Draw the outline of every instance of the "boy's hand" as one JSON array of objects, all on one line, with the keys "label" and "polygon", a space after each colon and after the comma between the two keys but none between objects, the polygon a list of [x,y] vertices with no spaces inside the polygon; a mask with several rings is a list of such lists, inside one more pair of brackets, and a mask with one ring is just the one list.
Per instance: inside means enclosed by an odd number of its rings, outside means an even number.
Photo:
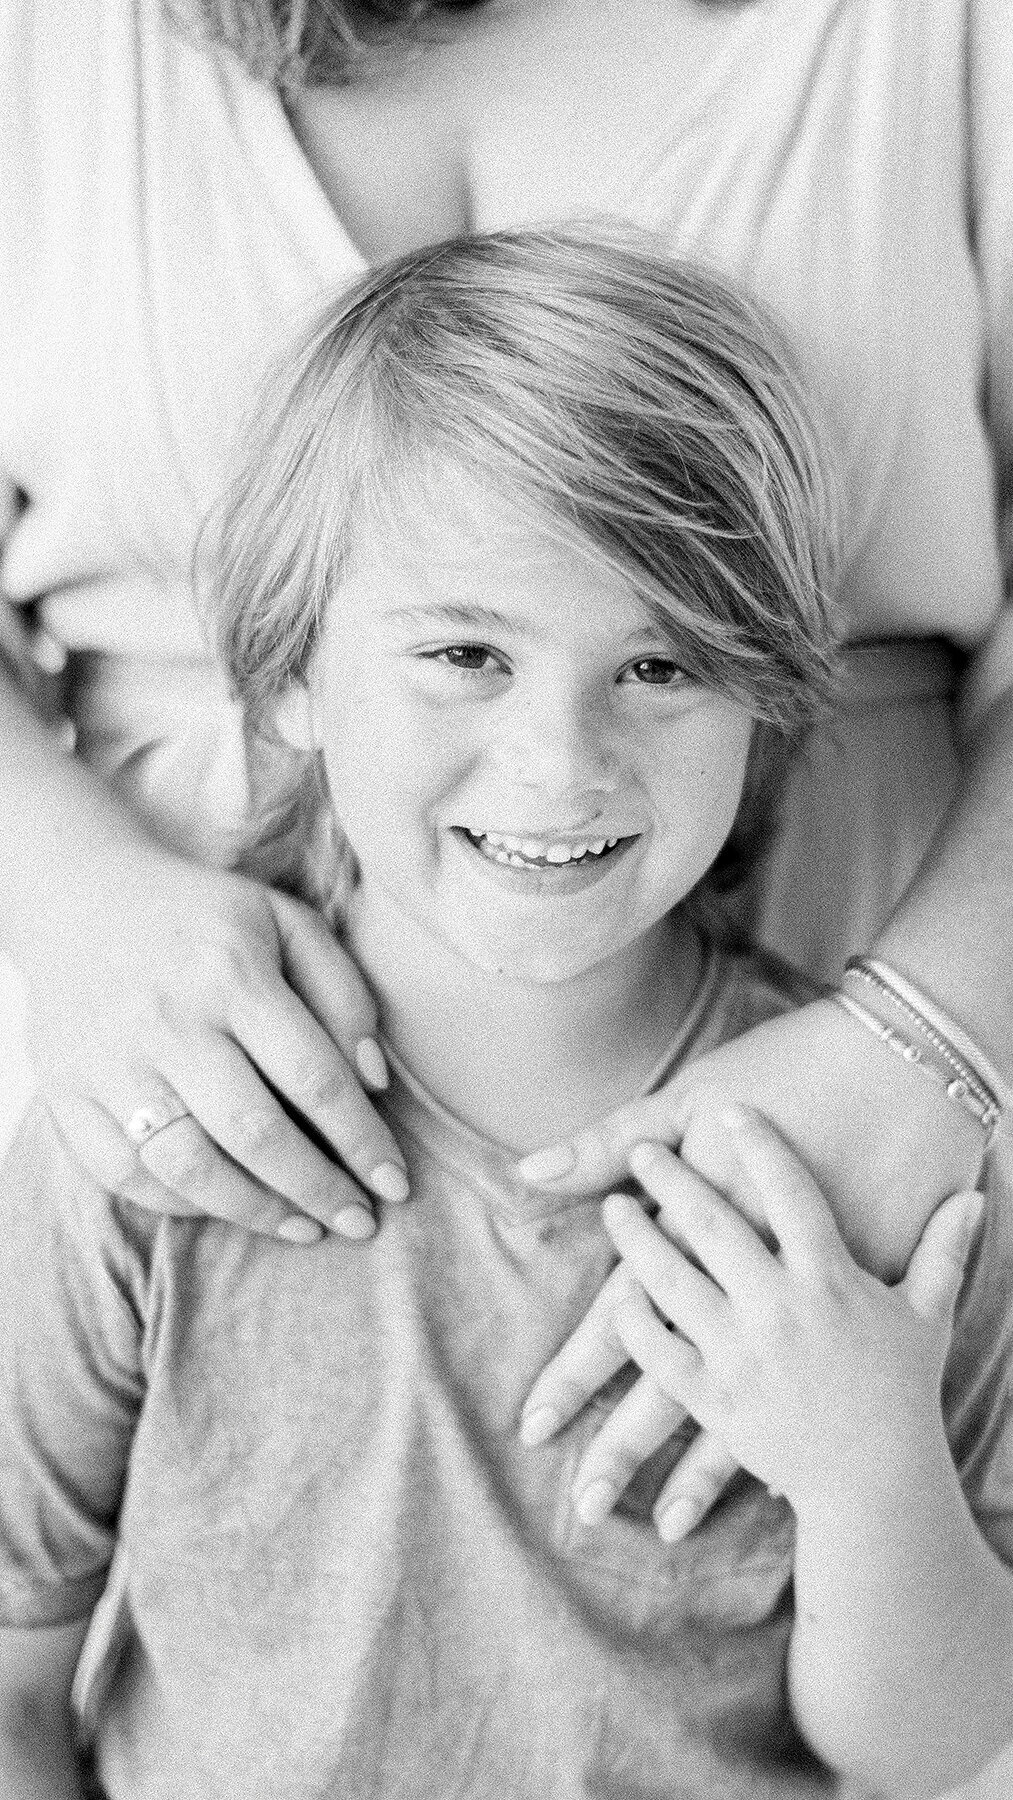
[{"label": "boy's hand", "polygon": [[[655,1508],[664,1536],[676,1539],[707,1509],[698,1503],[710,1479],[724,1479],[740,1463],[796,1504],[872,1454],[899,1455],[913,1434],[939,1431],[939,1387],[952,1313],[981,1200],[977,1195],[957,1194],[933,1215],[900,1286],[891,1289],[859,1268],[847,1251],[818,1186],[774,1130],[757,1116],[737,1109],[724,1111],[728,1200],[662,1146],[643,1144],[629,1156],[633,1172],[660,1206],[659,1229],[633,1200],[615,1194],[605,1204],[605,1222],[623,1258],[577,1333],[539,1380],[525,1409],[525,1437],[533,1443],[548,1434],[534,1419],[564,1423],[588,1395],[591,1371],[601,1382],[630,1355],[647,1372],[603,1430],[626,1411],[619,1430],[628,1450],[639,1429],[655,1444],[661,1423],[671,1431],[687,1410],[714,1435],[696,1440]],[[609,1448],[600,1449],[600,1433],[576,1478],[587,1520],[602,1516],[619,1495]],[[742,1215],[765,1218],[781,1249],[775,1255]],[[697,1494],[696,1508],[673,1507],[673,1494]]]},{"label": "boy's hand", "polygon": [[714,1431],[744,1467],[799,1508],[813,1492],[824,1492],[879,1451],[904,1461],[903,1444],[924,1434],[938,1435],[940,1382],[963,1265],[981,1206],[980,1196],[955,1196],[930,1222],[902,1283],[892,1289],[861,1270],[848,1253],[819,1188],[771,1127],[754,1114],[729,1113],[725,1123],[734,1143],[740,1186],[763,1207],[781,1251],[774,1255],[737,1210],[660,1145],[642,1145],[630,1156],[633,1171],[670,1220],[689,1255],[663,1235],[629,1196],[612,1195],[605,1205],[605,1223],[623,1259],[625,1291],[614,1311],[614,1328],[631,1357],[704,1426]]},{"label": "boy's hand", "polygon": [[[568,1142],[523,1160],[520,1172],[559,1193],[586,1193],[625,1176],[632,1148],[648,1139],[678,1145],[681,1158],[727,1194],[733,1192],[728,1137],[721,1122],[727,1107],[742,1101],[770,1118],[814,1174],[858,1263],[892,1280],[906,1268],[924,1225],[946,1195],[973,1187],[982,1159],[982,1133],[934,1085],[877,1044],[835,1004],[823,998],[755,1027],[699,1059],[654,1095],[629,1104]],[[684,1419],[686,1411],[644,1376],[614,1409],[585,1452],[574,1483],[580,1512],[589,1522],[605,1515],[639,1467]],[[611,1325],[615,1275],[580,1325],[536,1382],[525,1405],[523,1435],[534,1444],[565,1423],[628,1358]],[[723,1443],[706,1430],[695,1439],[677,1463],[654,1509],[660,1532],[671,1542],[683,1536],[704,1516],[739,1465]],[[749,1212],[755,1201],[747,1194],[739,1201]]]}]

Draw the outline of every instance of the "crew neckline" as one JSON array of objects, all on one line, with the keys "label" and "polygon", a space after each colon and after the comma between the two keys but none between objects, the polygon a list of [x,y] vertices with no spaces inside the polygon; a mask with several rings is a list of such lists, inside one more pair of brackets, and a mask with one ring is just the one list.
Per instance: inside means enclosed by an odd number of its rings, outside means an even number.
[{"label": "crew neckline", "polygon": [[[516,1169],[523,1152],[511,1150],[467,1123],[428,1090],[423,1082],[402,1060],[385,1039],[381,1039],[393,1079],[385,1103],[397,1126],[417,1140],[438,1162],[462,1175],[493,1204],[495,1210],[529,1218],[540,1218],[597,1202],[604,1190],[597,1188],[581,1194],[561,1196],[521,1178]],[[655,1091],[689,1053],[710,1012],[712,1000],[724,972],[725,956],[716,945],[707,943],[690,999],[663,1053],[629,1099],[643,1098]]]}]

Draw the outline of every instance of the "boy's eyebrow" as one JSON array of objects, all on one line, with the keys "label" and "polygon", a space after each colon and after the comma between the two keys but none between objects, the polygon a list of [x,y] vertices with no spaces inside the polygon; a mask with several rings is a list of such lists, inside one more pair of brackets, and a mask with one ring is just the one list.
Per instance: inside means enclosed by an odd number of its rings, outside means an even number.
[{"label": "boy's eyebrow", "polygon": [[508,631],[516,630],[516,621],[495,609],[476,603],[450,602],[435,602],[398,608],[387,616],[391,619],[422,623],[428,621],[468,626],[486,626]]},{"label": "boy's eyebrow", "polygon": [[[476,602],[458,602],[448,600],[423,603],[397,608],[387,615],[388,619],[416,624],[434,623],[466,627],[483,627],[516,634],[521,629],[517,620],[495,609]],[[627,646],[655,637],[669,649],[665,635],[653,622],[643,627],[635,627],[625,634],[622,645]]]}]

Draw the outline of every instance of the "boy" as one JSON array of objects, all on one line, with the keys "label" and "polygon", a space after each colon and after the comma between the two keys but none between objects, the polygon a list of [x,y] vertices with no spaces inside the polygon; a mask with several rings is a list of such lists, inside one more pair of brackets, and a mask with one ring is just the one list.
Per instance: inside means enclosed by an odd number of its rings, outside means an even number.
[{"label": "boy", "polygon": [[[76,1793],[69,1678],[116,1544],[125,1569],[119,1635],[89,1728],[109,1800],[299,1797],[785,1796],[833,1790],[829,1756],[856,1777],[950,1781],[1000,1740],[1013,1585],[979,1533],[946,1454],[937,1393],[947,1329],[858,1271],[826,1218],[808,1253],[845,1301],[834,1368],[816,1355],[824,1314],[808,1318],[795,1362],[742,1402],[752,1434],[748,1476],[685,1543],[658,1544],[648,1514],[663,1468],[646,1472],[617,1516],[591,1531],[572,1512],[569,1482],[594,1416],[535,1452],[518,1443],[522,1399],[615,1261],[596,1194],[558,1203],[518,1179],[514,1157],[651,1087],[677,1062],[789,1003],[790,993],[753,958],[722,953],[703,929],[754,830],[776,753],[817,714],[833,684],[829,508],[804,404],[768,322],[720,283],[617,239],[543,231],[429,248],[369,277],[328,311],[261,410],[219,529],[218,639],[261,745],[262,808],[249,863],[313,897],[346,936],[379,998],[394,1080],[385,1105],[409,1163],[414,1199],[353,1255],[329,1238],[300,1256],[213,1222],[143,1218],[74,1175],[39,1117],[6,1172],[3,1305],[8,1394],[2,1503],[7,1770],[35,1800]],[[891,1495],[909,1502],[939,1578],[932,1592],[898,1586],[895,1656],[932,1673],[903,1743],[878,1744],[875,1698],[842,1658],[869,1597],[818,1585],[819,1546],[862,1523],[857,1448],[893,1444]],[[970,1492],[980,1512],[1011,1505],[1002,1472],[1005,1330],[982,1262],[962,1330],[967,1382],[949,1395]],[[974,1663],[960,1673],[967,1743],[947,1748],[936,1729],[955,1593],[975,1619]],[[804,1173],[754,1124],[743,1135],[742,1168],[782,1216]],[[904,1372],[871,1397],[834,1386],[839,1367],[862,1364],[865,1293],[874,1291],[881,1366]],[[796,1278],[789,1208],[779,1261],[740,1220],[742,1254]],[[907,1545],[875,1491],[876,1566]],[[611,1220],[649,1288],[659,1252]],[[793,1618],[792,1570],[802,1561],[813,1617]],[[668,1175],[642,1166],[644,1191],[663,1203]],[[958,1242],[960,1217],[921,1246]],[[825,1444],[810,1482],[801,1449]]]}]

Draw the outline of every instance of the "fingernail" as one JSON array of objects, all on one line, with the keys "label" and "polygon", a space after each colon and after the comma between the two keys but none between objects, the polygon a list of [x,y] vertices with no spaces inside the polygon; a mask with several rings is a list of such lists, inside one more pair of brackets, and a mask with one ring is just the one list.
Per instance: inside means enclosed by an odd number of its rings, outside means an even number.
[{"label": "fingernail", "polygon": [[602,1216],[607,1229],[611,1229],[612,1225],[621,1226],[630,1216],[629,1208],[635,1208],[638,1212],[643,1210],[641,1204],[630,1195],[617,1192],[611,1192],[604,1197],[602,1204]]},{"label": "fingernail", "polygon": [[363,1207],[353,1204],[339,1211],[334,1217],[332,1223],[333,1230],[349,1239],[361,1241],[371,1237],[375,1231],[375,1223],[370,1214]]},{"label": "fingernail", "polygon": [[536,1184],[553,1181],[568,1173],[575,1165],[576,1158],[571,1147],[564,1144],[537,1151],[519,1160],[515,1169],[523,1180]]},{"label": "fingernail", "polygon": [[520,1432],[521,1442],[528,1447],[537,1447],[554,1435],[561,1425],[561,1417],[553,1407],[541,1406],[522,1417]]},{"label": "fingernail", "polygon": [[691,1531],[698,1522],[701,1515],[700,1503],[690,1499],[681,1498],[673,1501],[656,1520],[657,1530],[662,1540],[667,1543],[677,1542]]},{"label": "fingernail", "polygon": [[604,1521],[612,1509],[618,1497],[618,1489],[609,1481],[601,1479],[593,1482],[578,1495],[576,1502],[576,1511],[581,1522],[590,1526],[598,1525]]},{"label": "fingernail", "polygon": [[374,1091],[383,1091],[389,1086],[389,1074],[385,1057],[381,1048],[375,1039],[367,1037],[360,1040],[355,1049],[355,1062],[366,1086]]},{"label": "fingernail", "polygon": [[629,1166],[633,1174],[638,1176],[642,1170],[648,1173],[659,1165],[670,1154],[665,1147],[655,1142],[645,1142],[632,1147],[628,1158]]},{"label": "fingernail", "polygon": [[373,1170],[369,1178],[369,1184],[380,1198],[390,1203],[401,1203],[409,1198],[410,1189],[407,1175],[404,1168],[392,1162],[385,1162]]},{"label": "fingernail", "polygon": [[294,1215],[283,1220],[276,1228],[276,1237],[292,1243],[307,1245],[318,1241],[323,1235],[323,1227],[316,1221],[300,1215]]}]

